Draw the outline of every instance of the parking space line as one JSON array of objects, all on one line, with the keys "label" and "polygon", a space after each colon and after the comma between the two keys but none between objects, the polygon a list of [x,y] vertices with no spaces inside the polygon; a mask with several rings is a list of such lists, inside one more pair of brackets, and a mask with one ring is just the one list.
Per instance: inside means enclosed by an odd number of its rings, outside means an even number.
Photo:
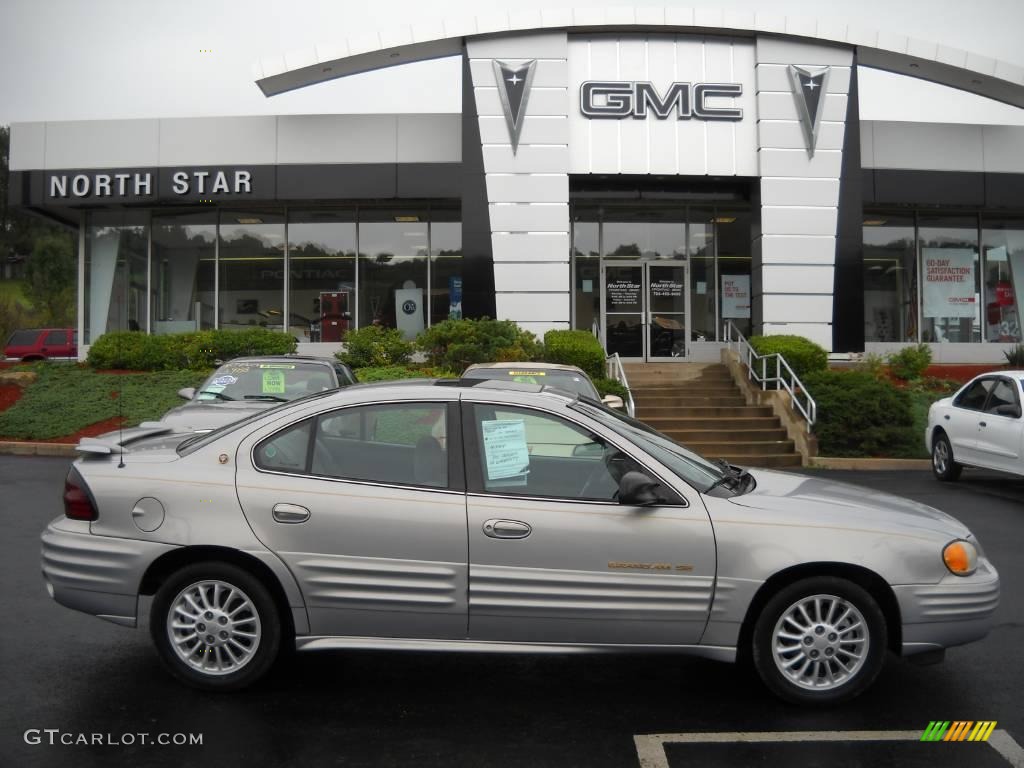
[{"label": "parking space line", "polygon": [[[665,749],[665,744],[730,743],[888,741],[921,741],[921,731],[892,730],[880,731],[805,731],[783,732],[718,732],[650,734],[634,736],[640,768],[670,768]],[[1024,750],[1007,731],[1000,729],[993,732],[987,743],[1001,755],[1012,768],[1024,768]]]}]

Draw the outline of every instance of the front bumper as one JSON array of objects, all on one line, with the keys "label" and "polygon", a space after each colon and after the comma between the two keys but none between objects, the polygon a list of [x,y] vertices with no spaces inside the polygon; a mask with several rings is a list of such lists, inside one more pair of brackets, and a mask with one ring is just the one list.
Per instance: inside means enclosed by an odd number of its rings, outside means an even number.
[{"label": "front bumper", "polygon": [[103,536],[91,535],[89,523],[60,517],[50,523],[42,535],[42,574],[50,595],[61,605],[125,626],[136,627],[139,584],[148,567],[157,557],[177,547],[172,545]]},{"label": "front bumper", "polygon": [[936,584],[894,586],[893,590],[899,604],[902,620],[903,656],[964,644],[983,638],[991,629],[993,615],[999,603],[1000,585],[998,572],[987,559],[981,557],[975,573],[968,577],[960,577],[950,574]]}]

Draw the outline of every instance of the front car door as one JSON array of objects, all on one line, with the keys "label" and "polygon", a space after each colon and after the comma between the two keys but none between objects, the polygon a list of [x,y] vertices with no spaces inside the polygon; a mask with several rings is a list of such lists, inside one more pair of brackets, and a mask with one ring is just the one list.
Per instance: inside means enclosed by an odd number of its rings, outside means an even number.
[{"label": "front car door", "polygon": [[999,376],[994,383],[989,394],[983,413],[979,414],[979,424],[977,450],[986,467],[1000,470],[1024,474],[1024,464],[1021,460],[1022,440],[1024,436],[1024,420],[1021,416],[1020,384],[1015,380]]},{"label": "front car door", "polygon": [[955,459],[959,462],[969,464],[984,463],[984,459],[978,450],[979,423],[986,401],[995,381],[992,377],[977,378],[958,394],[953,402],[952,407],[948,408],[940,424],[949,438]]},{"label": "front car door", "polygon": [[303,591],[313,635],[463,639],[466,635],[467,550],[465,500],[456,402],[362,403],[306,417],[282,428],[280,424],[262,429],[241,443],[237,455],[237,489],[242,508],[257,537],[287,564]]},{"label": "front car door", "polygon": [[483,400],[487,396],[476,393],[464,397],[463,420],[466,457],[470,574],[470,639],[529,642],[616,644],[697,644],[705,628],[714,586],[716,560],[714,538],[709,518],[697,492],[683,495],[663,484],[659,490],[664,502],[650,507],[622,506],[616,501],[618,479],[625,471],[644,468],[632,455],[572,418],[567,408],[560,414]]}]

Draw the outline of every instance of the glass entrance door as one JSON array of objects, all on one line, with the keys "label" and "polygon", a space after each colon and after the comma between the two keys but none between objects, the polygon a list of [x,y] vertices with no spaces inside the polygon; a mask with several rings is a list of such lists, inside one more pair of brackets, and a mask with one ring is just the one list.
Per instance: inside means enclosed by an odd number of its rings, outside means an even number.
[{"label": "glass entrance door", "polygon": [[623,359],[638,360],[683,360],[687,354],[687,303],[688,267],[686,262],[606,262],[602,266],[602,309],[605,346],[608,354],[618,353]]}]

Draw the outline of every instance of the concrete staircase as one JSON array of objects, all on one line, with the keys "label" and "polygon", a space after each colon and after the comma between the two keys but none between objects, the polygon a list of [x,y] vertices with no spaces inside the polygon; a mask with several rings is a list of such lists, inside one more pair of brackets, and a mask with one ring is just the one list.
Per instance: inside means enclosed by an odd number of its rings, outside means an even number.
[{"label": "concrete staircase", "polygon": [[709,459],[723,459],[738,466],[769,467],[801,466],[801,457],[770,406],[749,406],[726,366],[719,364],[685,363],[648,364],[625,364],[626,373],[635,402],[636,417]]}]

